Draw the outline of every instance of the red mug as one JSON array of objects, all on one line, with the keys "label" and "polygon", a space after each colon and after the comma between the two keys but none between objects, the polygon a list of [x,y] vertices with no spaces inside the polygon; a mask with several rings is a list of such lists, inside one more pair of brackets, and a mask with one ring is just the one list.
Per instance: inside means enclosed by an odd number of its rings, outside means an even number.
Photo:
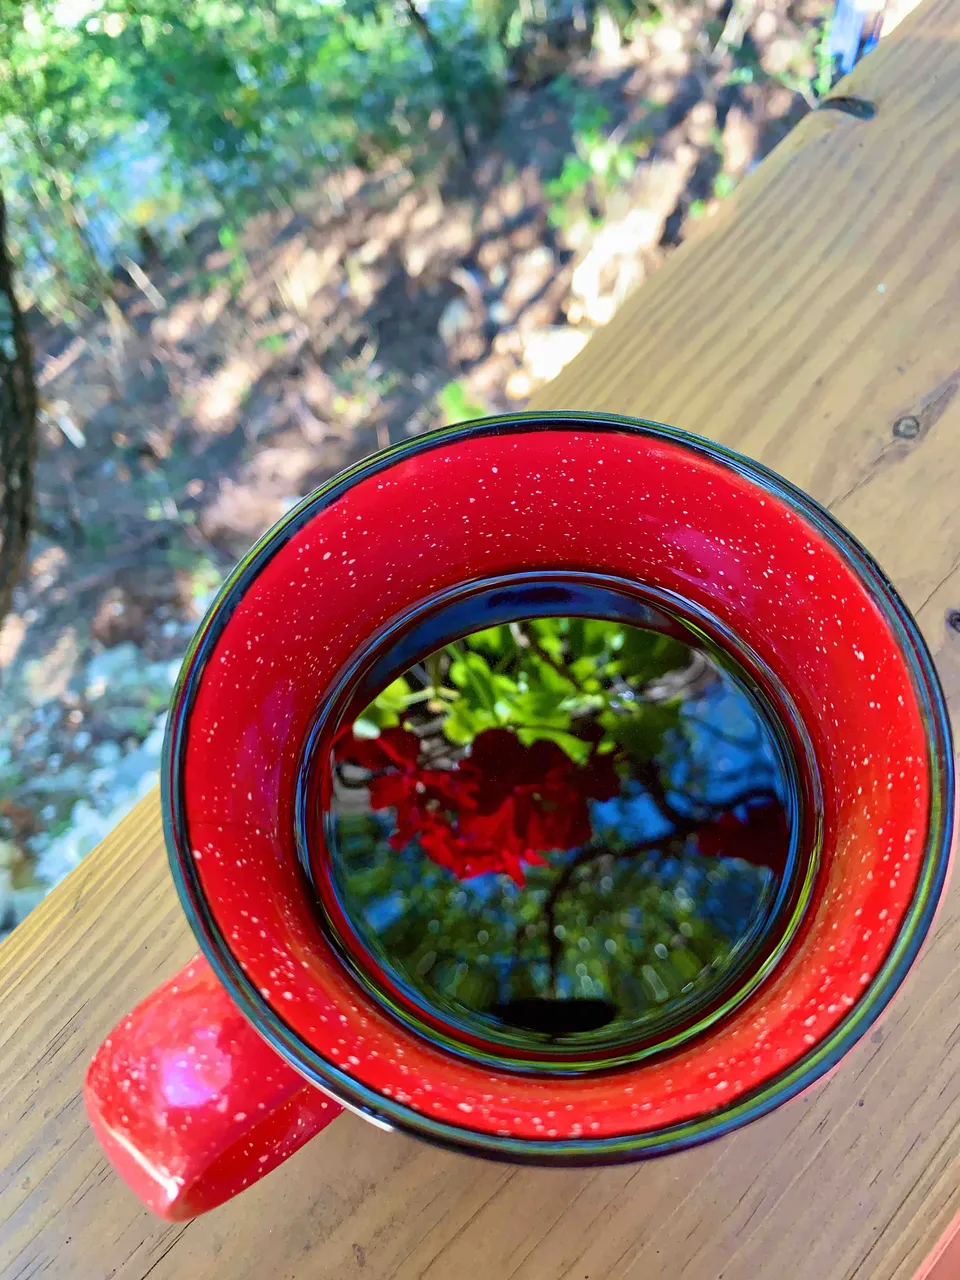
[{"label": "red mug", "polygon": [[952,844],[955,788],[949,723],[932,660],[907,610],[868,553],[817,504],[771,472],[719,446],[660,425],[600,415],[562,413],[486,419],[409,440],[342,473],[295,508],[250,551],[225,584],[187,655],[170,712],[162,781],[165,833],[176,886],[203,953],[140,1004],[100,1046],[86,1075],[85,1099],[93,1128],[115,1167],[152,1211],[177,1220],[211,1209],[263,1176],[348,1107],[377,1123],[472,1153],[543,1164],[607,1163],[675,1150],[742,1126],[823,1077],[881,1013],[915,959],[945,885]]}]

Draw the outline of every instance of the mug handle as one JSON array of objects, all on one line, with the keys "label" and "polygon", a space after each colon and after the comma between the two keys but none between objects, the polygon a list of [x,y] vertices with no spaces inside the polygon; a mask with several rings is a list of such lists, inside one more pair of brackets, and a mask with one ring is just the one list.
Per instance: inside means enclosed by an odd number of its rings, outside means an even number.
[{"label": "mug handle", "polygon": [[153,992],[120,1023],[98,1049],[85,1076],[84,1099],[91,1125],[113,1166],[148,1208],[167,1220],[183,1220],[212,1209],[268,1173],[329,1124],[343,1107],[301,1076],[269,1046],[233,1002],[205,959],[198,954],[181,970]]}]

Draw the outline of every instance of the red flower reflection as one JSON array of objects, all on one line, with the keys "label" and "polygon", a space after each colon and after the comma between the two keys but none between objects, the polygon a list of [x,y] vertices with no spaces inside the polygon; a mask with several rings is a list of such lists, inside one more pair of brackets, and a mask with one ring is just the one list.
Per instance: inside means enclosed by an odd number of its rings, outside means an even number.
[{"label": "red flower reflection", "polygon": [[574,848],[587,842],[591,835],[588,800],[610,799],[620,791],[611,757],[592,754],[586,766],[577,766],[554,742],[538,741],[527,748],[507,730],[488,730],[474,739],[470,756],[450,770],[419,767],[420,739],[407,729],[386,729],[375,739],[357,739],[349,729],[339,736],[334,749],[337,760],[369,770],[373,775],[368,788],[372,808],[396,810],[396,824],[389,843],[400,850],[416,838],[428,857],[464,880],[484,873],[507,873],[518,885],[524,882],[523,863],[543,863],[543,853]]},{"label": "red flower reflection", "polygon": [[743,818],[729,810],[703,826],[697,833],[697,848],[703,856],[738,857],[755,866],[768,868],[779,877],[783,875],[790,844],[790,829],[786,814],[780,802],[772,799],[749,805],[742,809]]}]

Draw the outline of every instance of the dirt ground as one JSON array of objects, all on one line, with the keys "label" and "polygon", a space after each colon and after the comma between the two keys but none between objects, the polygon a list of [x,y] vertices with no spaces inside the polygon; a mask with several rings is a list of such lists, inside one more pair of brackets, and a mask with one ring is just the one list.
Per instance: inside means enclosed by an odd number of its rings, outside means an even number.
[{"label": "dirt ground", "polygon": [[[29,572],[0,635],[0,927],[9,926],[98,839],[155,777],[165,705],[179,660],[220,578],[253,541],[296,501],[340,468],[379,447],[451,420],[522,407],[534,389],[555,374],[701,218],[810,108],[794,79],[812,76],[812,23],[823,14],[819,1],[778,3],[754,6],[744,55],[709,5],[687,7],[624,46],[610,30],[574,63],[546,49],[541,82],[514,86],[501,131],[478,149],[470,170],[452,163],[424,178],[397,165],[373,174],[349,170],[299,198],[295,209],[268,210],[245,227],[240,244],[223,247],[213,224],[192,232],[181,265],[147,262],[147,289],[129,280],[117,286],[128,327],[122,339],[103,322],[80,333],[33,324],[43,414],[36,528]],[[633,175],[561,198],[550,185],[577,150],[577,121],[585,103],[605,106],[613,144],[633,146]],[[573,91],[557,92],[557,71]]]}]

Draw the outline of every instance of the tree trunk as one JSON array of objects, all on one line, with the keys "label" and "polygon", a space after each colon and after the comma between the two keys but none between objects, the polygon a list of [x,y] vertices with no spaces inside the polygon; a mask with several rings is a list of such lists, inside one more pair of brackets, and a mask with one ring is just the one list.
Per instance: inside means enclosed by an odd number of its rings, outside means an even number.
[{"label": "tree trunk", "polygon": [[33,373],[32,357],[24,320],[14,289],[13,268],[7,245],[6,207],[0,190],[0,624],[9,610],[14,588],[22,573],[26,555],[33,504],[33,477],[37,437],[37,396]]},{"label": "tree trunk", "polygon": [[414,0],[405,0],[406,8],[410,19],[419,34],[431,62],[444,106],[454,128],[462,158],[468,165],[471,158],[471,148],[467,133],[466,122],[456,80],[455,66],[450,55],[437,39],[423,14],[419,10]]}]

